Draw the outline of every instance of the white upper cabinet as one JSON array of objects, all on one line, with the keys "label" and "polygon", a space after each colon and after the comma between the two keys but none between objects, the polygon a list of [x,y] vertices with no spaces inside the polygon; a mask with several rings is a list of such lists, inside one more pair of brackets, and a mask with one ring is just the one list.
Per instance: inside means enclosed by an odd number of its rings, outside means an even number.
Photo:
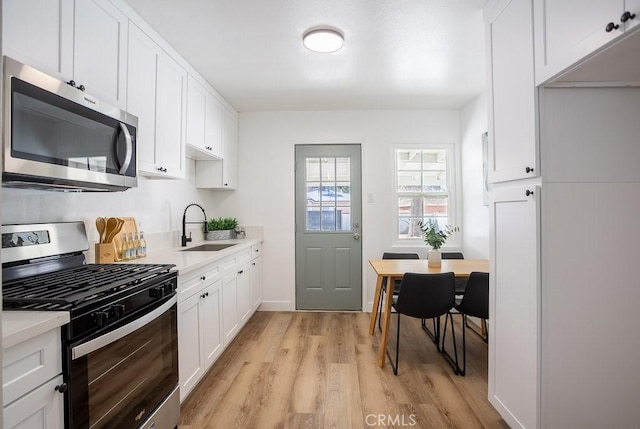
[{"label": "white upper cabinet", "polygon": [[22,62],[63,80],[69,80],[73,74],[73,22],[74,0],[34,0],[30,1],[18,0],[3,0],[2,7],[2,47],[3,54]]},{"label": "white upper cabinet", "polygon": [[159,60],[158,71],[156,110],[156,169],[168,177],[185,178],[185,162],[186,118],[186,97],[187,75],[184,69],[175,61],[167,55],[162,55]]},{"label": "white upper cabinet", "polygon": [[238,125],[237,118],[234,112],[224,109],[223,141],[224,145],[223,154],[223,160],[219,161],[196,161],[196,187],[208,189],[226,189],[231,190],[236,188],[237,184],[237,167]]},{"label": "white upper cabinet", "polygon": [[637,25],[640,21],[640,0],[534,0],[536,71],[536,83],[543,84],[556,76],[561,72],[583,59]]},{"label": "white upper cabinet", "polygon": [[532,0],[498,0],[488,4],[485,10],[485,18],[487,29],[489,72],[489,133],[488,180],[492,183],[521,179],[539,175],[538,167],[537,104],[537,92],[534,79]]},{"label": "white upper cabinet", "polygon": [[129,35],[128,94],[127,110],[139,118],[137,139],[138,145],[138,169],[141,175],[170,178],[183,178],[185,174],[184,145],[184,115],[186,80],[186,72],[172,59],[146,34],[131,22]]},{"label": "white upper cabinet", "polygon": [[187,155],[194,159],[201,160],[205,160],[218,159],[222,157],[223,147],[223,107],[208,90],[203,87],[193,76],[189,75],[188,79],[187,98]]},{"label": "white upper cabinet", "polygon": [[127,55],[126,48],[128,21],[126,16],[106,0],[71,0],[43,1],[5,0],[3,4],[3,53],[65,81],[73,81],[76,87],[80,88],[108,103],[124,109],[126,104],[126,68]]}]

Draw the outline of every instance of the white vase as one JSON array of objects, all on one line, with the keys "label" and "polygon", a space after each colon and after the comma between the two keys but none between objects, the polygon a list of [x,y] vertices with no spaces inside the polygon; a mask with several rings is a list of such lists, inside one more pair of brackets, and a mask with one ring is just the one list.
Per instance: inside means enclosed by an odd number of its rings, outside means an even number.
[{"label": "white vase", "polygon": [[428,253],[428,266],[431,267],[441,267],[441,252],[438,250],[430,250]]}]

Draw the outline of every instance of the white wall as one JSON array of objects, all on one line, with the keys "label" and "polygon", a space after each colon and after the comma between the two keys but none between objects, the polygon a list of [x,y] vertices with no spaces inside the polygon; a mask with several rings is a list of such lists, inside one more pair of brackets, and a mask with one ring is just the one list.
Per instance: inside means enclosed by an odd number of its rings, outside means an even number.
[{"label": "white wall", "polygon": [[[107,193],[72,193],[2,188],[2,220],[4,224],[19,223],[73,221],[81,220],[85,222],[90,242],[99,240],[95,225],[95,217],[103,216],[135,217],[145,234],[162,233],[180,230],[183,211],[188,203],[196,202],[204,207],[208,218],[217,217],[226,214],[214,209],[210,202],[213,191],[195,189],[194,161],[188,160],[187,165],[186,179],[180,180],[148,179],[140,176],[138,187],[123,192]],[[202,220],[202,213],[196,208],[191,208],[187,217],[188,222]],[[176,238],[175,245],[180,245]]]},{"label": "white wall", "polygon": [[463,221],[462,226],[463,236],[462,247],[466,259],[489,258],[489,206],[483,205],[483,195],[482,144],[481,135],[487,131],[487,107],[485,95],[477,97],[461,110],[461,131],[462,199]]},{"label": "white wall", "polygon": [[[362,170],[363,216],[362,222],[364,309],[369,312],[375,286],[375,276],[366,261],[381,256],[384,251],[392,250],[394,209],[396,205],[392,197],[394,178],[393,156],[391,148],[392,143],[453,143],[459,148],[460,134],[460,111],[327,111],[305,112],[257,112],[240,114],[238,190],[232,193],[218,193],[213,196],[214,206],[237,216],[242,224],[264,226],[264,309],[295,310],[294,223],[294,145],[306,143],[362,143]],[[373,195],[373,202],[368,202],[369,193]],[[426,248],[422,247],[419,251],[426,255]]]}]

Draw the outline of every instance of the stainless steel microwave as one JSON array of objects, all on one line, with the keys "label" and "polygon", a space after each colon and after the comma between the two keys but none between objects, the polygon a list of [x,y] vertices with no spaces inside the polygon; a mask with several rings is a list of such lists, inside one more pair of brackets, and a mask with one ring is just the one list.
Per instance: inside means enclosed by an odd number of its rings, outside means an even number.
[{"label": "stainless steel microwave", "polygon": [[83,87],[76,88],[73,82],[66,83],[4,56],[2,179],[3,186],[12,187],[83,191],[120,191],[137,186],[137,153],[136,136],[138,119],[134,116],[99,100],[85,92]]}]

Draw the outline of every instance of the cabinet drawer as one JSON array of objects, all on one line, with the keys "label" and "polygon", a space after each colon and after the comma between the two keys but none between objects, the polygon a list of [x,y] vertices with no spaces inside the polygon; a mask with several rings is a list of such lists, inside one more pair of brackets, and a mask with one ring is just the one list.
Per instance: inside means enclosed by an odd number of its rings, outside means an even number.
[{"label": "cabinet drawer", "polygon": [[236,254],[237,259],[237,263],[241,265],[251,260],[252,259],[251,248],[246,248]]},{"label": "cabinet drawer", "polygon": [[55,329],[4,350],[3,357],[3,406],[10,403],[42,384],[62,373],[62,364],[61,337],[59,329]]},{"label": "cabinet drawer", "polygon": [[178,301],[181,302],[206,286],[216,281],[220,276],[220,265],[215,265],[202,270],[198,270],[183,277],[181,276],[178,277]]},{"label": "cabinet drawer", "polygon": [[262,250],[262,243],[258,243],[251,246],[251,258],[252,260],[260,256],[261,256]]}]

